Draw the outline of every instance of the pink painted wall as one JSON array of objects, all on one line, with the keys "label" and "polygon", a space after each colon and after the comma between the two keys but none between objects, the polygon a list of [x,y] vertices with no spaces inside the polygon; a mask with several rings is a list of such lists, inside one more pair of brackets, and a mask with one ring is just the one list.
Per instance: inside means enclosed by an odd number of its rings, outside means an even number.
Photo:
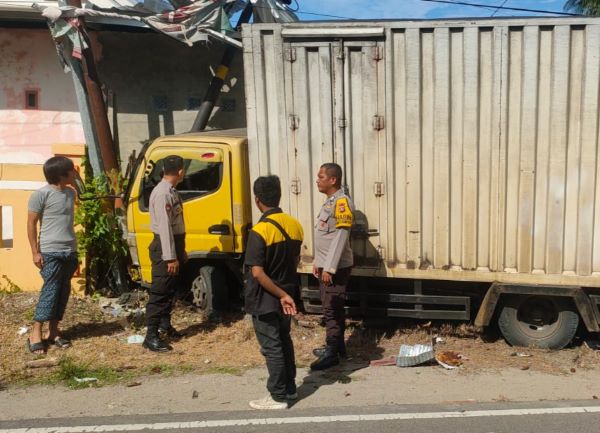
[{"label": "pink painted wall", "polygon": [[[84,137],[74,91],[71,75],[63,72],[48,30],[44,29],[26,29],[0,28],[0,162],[9,163],[41,163],[52,156],[52,143],[84,143]],[[26,100],[25,94],[26,90],[38,90],[38,109],[25,109]]]}]

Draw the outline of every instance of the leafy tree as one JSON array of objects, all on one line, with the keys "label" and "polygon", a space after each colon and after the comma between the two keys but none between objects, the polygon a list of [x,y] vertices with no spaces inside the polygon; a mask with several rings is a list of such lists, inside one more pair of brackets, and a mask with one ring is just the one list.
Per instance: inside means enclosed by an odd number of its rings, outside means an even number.
[{"label": "leafy tree", "polygon": [[600,16],[600,0],[567,0],[564,7],[564,11],[569,11],[584,15],[595,16]]}]

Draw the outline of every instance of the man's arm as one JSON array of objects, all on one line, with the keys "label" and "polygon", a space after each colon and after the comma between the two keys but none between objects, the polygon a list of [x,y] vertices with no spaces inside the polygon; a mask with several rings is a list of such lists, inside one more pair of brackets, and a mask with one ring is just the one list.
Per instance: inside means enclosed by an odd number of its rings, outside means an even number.
[{"label": "man's arm", "polygon": [[348,198],[342,197],[335,204],[335,211],[334,215],[336,222],[336,229],[335,236],[329,247],[327,256],[323,268],[322,277],[322,281],[327,284],[332,284],[332,277],[337,271],[340,259],[350,235],[350,230],[353,223],[353,214]]},{"label": "man's arm", "polygon": [[156,197],[154,204],[154,215],[158,228],[158,234],[160,238],[162,253],[162,258],[167,264],[167,269],[168,273],[174,275],[178,273],[179,269],[179,265],[176,254],[174,238],[169,215],[172,209],[172,204],[169,197],[165,194],[161,194]]},{"label": "man's arm", "polygon": [[34,265],[40,269],[41,269],[43,265],[43,260],[39,250],[37,231],[37,227],[39,219],[40,214],[32,211],[28,211],[27,232],[29,242],[31,249],[33,261]]},{"label": "man's arm", "polygon": [[268,292],[280,300],[284,314],[289,315],[295,315],[297,311],[294,300],[282,289],[276,285],[268,275],[264,272],[264,268],[261,266],[252,266],[251,270],[253,278]]}]

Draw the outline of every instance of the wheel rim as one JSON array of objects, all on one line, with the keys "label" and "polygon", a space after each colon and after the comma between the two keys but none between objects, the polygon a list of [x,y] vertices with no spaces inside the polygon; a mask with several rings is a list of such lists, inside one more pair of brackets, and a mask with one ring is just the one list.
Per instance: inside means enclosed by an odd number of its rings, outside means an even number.
[{"label": "wheel rim", "polygon": [[557,332],[561,325],[560,311],[554,302],[550,298],[536,297],[532,297],[521,303],[517,311],[517,320],[518,326],[522,333],[533,339],[543,339],[548,338]]},{"label": "wheel rim", "polygon": [[195,278],[193,282],[192,281],[191,292],[193,297],[192,302],[195,306],[201,309],[206,309],[208,301],[208,289],[205,280],[201,274]]}]

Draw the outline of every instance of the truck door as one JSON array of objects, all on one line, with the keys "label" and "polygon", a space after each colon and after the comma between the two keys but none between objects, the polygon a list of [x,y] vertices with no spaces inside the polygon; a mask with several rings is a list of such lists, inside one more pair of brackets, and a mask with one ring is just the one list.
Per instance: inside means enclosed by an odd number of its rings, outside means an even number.
[{"label": "truck door", "polygon": [[355,223],[352,234],[352,246],[354,253],[356,266],[372,268],[382,268],[386,250],[384,243],[387,238],[385,231],[386,203],[385,196],[386,162],[385,105],[384,80],[383,42],[374,40],[366,41],[343,41],[343,120],[338,127],[343,127],[343,167],[345,171],[344,183],[356,205]]},{"label": "truck door", "polygon": [[[342,40],[310,42],[289,40],[285,45],[286,55],[285,71],[288,97],[285,105],[289,119],[288,144],[295,155],[290,196],[290,210],[306,228],[313,227],[316,214],[325,198],[315,187],[316,174],[321,164],[327,162],[336,162],[344,168],[343,184],[355,202],[356,216],[352,236],[352,244],[355,255],[355,264],[360,267],[379,268],[384,260],[385,249],[383,243],[387,237],[383,232],[387,225],[382,223],[382,216],[386,214],[384,195],[386,172],[386,145],[383,114],[385,85],[383,61],[383,41],[375,40]],[[306,230],[303,262],[310,262],[314,251],[312,230]]]},{"label": "truck door", "polygon": [[234,232],[232,226],[232,207],[229,148],[225,145],[209,143],[192,143],[193,147],[169,147],[167,142],[164,146],[154,148],[148,156],[145,169],[134,185],[130,202],[133,207],[137,243],[143,280],[150,281],[150,263],[148,247],[153,237],[150,225],[150,218],[148,207],[151,191],[162,178],[162,165],[165,157],[176,154],[184,158],[186,174],[183,180],[177,187],[183,202],[186,231],[186,250],[190,258],[201,257],[213,254],[234,252]]},{"label": "truck door", "polygon": [[314,251],[313,229],[316,215],[325,198],[316,188],[316,175],[321,164],[325,162],[340,161],[341,155],[334,150],[334,96],[333,87],[335,82],[332,67],[334,59],[334,44],[327,42],[287,44],[287,60],[284,67],[287,88],[286,93],[290,95],[286,100],[289,123],[288,138],[288,147],[292,149],[290,161],[290,172],[291,185],[289,201],[290,211],[301,223],[305,230],[305,241],[301,256],[302,262],[308,264],[312,263]]}]

